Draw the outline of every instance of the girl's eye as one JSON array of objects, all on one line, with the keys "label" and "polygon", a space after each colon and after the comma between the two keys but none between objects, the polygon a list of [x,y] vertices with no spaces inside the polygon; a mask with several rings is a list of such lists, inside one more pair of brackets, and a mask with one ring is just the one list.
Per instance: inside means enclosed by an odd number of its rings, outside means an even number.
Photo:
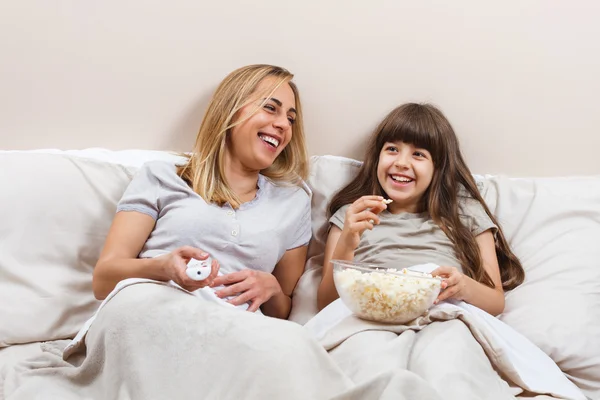
[{"label": "girl's eye", "polygon": [[419,151],[416,151],[415,153],[414,151],[414,155],[418,157],[426,157],[424,153]]},{"label": "girl's eye", "polygon": [[396,146],[388,146],[386,149],[386,151],[395,152],[399,151],[398,150]]}]

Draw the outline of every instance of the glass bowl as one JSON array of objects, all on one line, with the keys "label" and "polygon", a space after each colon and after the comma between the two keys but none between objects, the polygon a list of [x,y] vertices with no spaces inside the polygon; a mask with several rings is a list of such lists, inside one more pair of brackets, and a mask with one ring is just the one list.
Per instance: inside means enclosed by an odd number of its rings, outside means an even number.
[{"label": "glass bowl", "polygon": [[386,269],[373,265],[340,260],[332,260],[334,283],[338,293],[343,302],[357,317],[368,320],[385,323],[404,324],[424,314],[432,306],[440,291],[442,279],[438,277],[433,277],[429,274],[407,270]]}]

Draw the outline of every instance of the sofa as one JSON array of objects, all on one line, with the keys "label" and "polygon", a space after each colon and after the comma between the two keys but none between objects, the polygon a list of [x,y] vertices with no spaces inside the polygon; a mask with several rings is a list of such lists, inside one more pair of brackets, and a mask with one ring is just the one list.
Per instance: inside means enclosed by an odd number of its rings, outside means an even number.
[{"label": "sofa", "polygon": [[[112,151],[107,149],[63,150],[44,149],[32,151],[1,151],[0,159],[0,371],[6,371],[41,351],[40,343],[73,338],[100,305],[92,294],[92,274],[121,194],[143,162],[159,159],[176,161],[179,157],[169,152],[141,150]],[[506,309],[498,318],[527,338],[552,359],[568,379],[590,399],[600,399],[600,175],[541,178],[508,177],[499,175],[476,175],[479,188],[488,205],[502,226],[513,249],[524,265],[526,276],[524,284],[506,294]],[[316,313],[316,290],[320,278],[327,227],[326,207],[333,194],[352,178],[360,165],[360,161],[334,156],[312,156],[308,183],[312,193],[312,226],[313,232],[306,269],[295,290],[290,320],[305,325]],[[4,392],[0,373],[0,400]]]}]

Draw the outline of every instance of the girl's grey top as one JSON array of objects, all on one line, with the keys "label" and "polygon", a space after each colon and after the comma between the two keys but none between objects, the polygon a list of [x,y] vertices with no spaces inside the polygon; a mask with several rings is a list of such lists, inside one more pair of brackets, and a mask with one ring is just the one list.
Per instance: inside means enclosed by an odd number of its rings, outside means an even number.
[{"label": "girl's grey top", "polygon": [[117,212],[135,211],[149,215],[157,222],[139,255],[140,259],[154,257],[171,251],[183,245],[196,247],[208,253],[220,262],[222,274],[250,268],[271,273],[278,262],[287,250],[308,244],[311,237],[311,212],[310,195],[304,188],[297,186],[280,186],[259,174],[258,190],[254,199],[241,205],[236,211],[228,203],[222,206],[206,202],[185,183],[176,173],[176,166],[172,163],[161,161],[153,161],[143,165],[125,191],[117,207]]},{"label": "girl's grey top", "polygon": [[[453,244],[443,231],[430,217],[427,213],[410,213],[392,214],[386,210],[379,214],[380,224],[375,226],[373,230],[367,230],[362,234],[358,247],[355,252],[354,261],[379,265],[383,267],[401,269],[420,264],[432,263],[437,265],[455,267],[462,271],[462,267],[455,253]],[[459,196],[459,216],[462,223],[476,236],[491,228],[494,234],[497,228],[478,201],[468,196]],[[349,205],[344,205],[330,219],[331,223],[343,230],[345,215]]]}]

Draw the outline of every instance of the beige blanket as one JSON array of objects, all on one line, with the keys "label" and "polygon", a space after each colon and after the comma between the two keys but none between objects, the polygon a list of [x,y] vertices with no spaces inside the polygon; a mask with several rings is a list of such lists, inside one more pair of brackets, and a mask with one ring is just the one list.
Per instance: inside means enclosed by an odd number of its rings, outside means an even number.
[{"label": "beige blanket", "polygon": [[308,322],[305,326],[326,349],[348,377],[356,383],[365,382],[377,375],[391,370],[404,369],[415,373],[424,379],[446,399],[511,399],[518,395],[525,397],[536,395],[547,395],[562,399],[585,400],[583,393],[565,376],[551,359],[523,336],[502,322],[479,309],[464,302],[442,303],[434,307],[425,315],[406,325],[383,324],[362,320],[353,316],[341,301],[337,300]]},{"label": "beige blanket", "polygon": [[[482,329],[473,329],[477,324],[471,320],[471,333],[467,328],[468,316],[443,312],[442,308],[409,327],[381,326],[338,314],[333,303],[305,328],[297,324],[243,311],[191,295],[166,284],[145,282],[124,286],[104,304],[86,333],[73,343],[62,341],[43,343],[44,354],[20,363],[15,369],[1,371],[0,399],[257,399],[384,399],[409,399],[430,400],[453,399],[513,399],[515,394],[528,395],[498,347],[485,345],[492,342]],[[518,382],[512,389],[493,369],[487,356],[510,383]],[[583,399],[575,395],[566,399]],[[478,343],[484,344],[486,355]]]},{"label": "beige blanket", "polygon": [[166,285],[150,283],[141,283],[125,287],[105,304],[96,317],[79,347],[64,361],[62,353],[69,341],[58,341],[43,344],[44,354],[21,363],[14,369],[2,371],[1,397],[12,400],[53,399],[279,399],[405,399],[442,400],[433,388],[418,375],[406,370],[392,368],[358,383],[352,381],[305,328],[293,322],[278,320],[236,309],[198,298]]}]

